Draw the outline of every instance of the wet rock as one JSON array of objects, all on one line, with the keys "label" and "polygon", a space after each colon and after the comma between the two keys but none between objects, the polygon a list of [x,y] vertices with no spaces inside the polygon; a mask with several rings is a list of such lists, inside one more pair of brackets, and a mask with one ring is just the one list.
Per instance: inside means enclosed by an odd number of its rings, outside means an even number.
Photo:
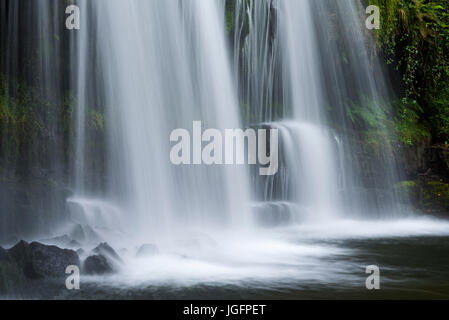
[{"label": "wet rock", "polygon": [[123,262],[119,255],[116,252],[108,243],[105,242],[100,244],[95,248],[91,251],[96,255],[101,255],[114,261],[115,262],[121,263]]},{"label": "wet rock", "polygon": [[[60,221],[57,221],[51,213],[54,212],[60,212],[62,217],[66,215],[67,211],[67,191],[60,186],[47,181],[35,180],[28,175],[25,183],[22,179],[13,179],[6,181],[0,181],[0,205],[2,217],[0,238],[1,243],[11,245],[16,244],[18,240],[29,237],[35,234],[35,230],[51,229],[56,228]],[[9,242],[11,236],[18,238],[12,243]]]},{"label": "wet rock", "polygon": [[29,279],[53,278],[64,277],[67,266],[72,265],[80,266],[79,257],[75,251],[66,249],[62,249],[55,246],[50,246],[35,242],[29,244],[25,241],[21,241],[8,251],[22,271],[25,277]]},{"label": "wet rock", "polygon": [[144,245],[140,246],[136,254],[136,256],[140,257],[147,256],[153,256],[159,253],[159,250],[157,246],[153,244],[142,244]]},{"label": "wet rock", "polygon": [[46,179],[48,178],[50,174],[50,170],[38,167],[34,167],[29,170],[30,175],[34,178],[39,179]]},{"label": "wet rock", "polygon": [[260,226],[268,228],[288,225],[292,223],[300,222],[304,220],[307,214],[306,210],[298,205],[292,203],[284,202],[267,202],[254,207],[254,210],[256,221]]},{"label": "wet rock", "polygon": [[92,255],[87,258],[84,263],[83,269],[86,274],[93,275],[99,275],[111,273],[113,272],[113,268],[112,267],[106,258],[102,255]]},{"label": "wet rock", "polygon": [[404,198],[405,202],[409,201],[422,212],[428,214],[439,216],[447,216],[449,211],[449,184],[444,182],[442,178],[435,177],[429,174],[424,176],[424,174],[415,180],[404,181],[397,183],[394,187],[395,191]]},{"label": "wet rock", "polygon": [[19,267],[22,272],[25,276],[30,279],[39,279],[40,275],[36,271],[32,264],[31,253],[30,245],[26,242],[22,240],[13,247],[7,251],[13,258]]},{"label": "wet rock", "polygon": [[9,255],[8,251],[0,247],[0,294],[4,294],[10,292],[19,285],[24,282],[25,278],[21,269],[10,254]]}]

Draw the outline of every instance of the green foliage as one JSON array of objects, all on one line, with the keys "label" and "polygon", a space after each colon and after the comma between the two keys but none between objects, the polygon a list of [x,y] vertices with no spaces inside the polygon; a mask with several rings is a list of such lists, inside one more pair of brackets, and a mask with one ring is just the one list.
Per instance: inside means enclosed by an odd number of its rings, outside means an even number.
[{"label": "green foliage", "polygon": [[421,141],[426,138],[430,138],[431,135],[427,127],[420,123],[419,122],[420,116],[423,112],[422,108],[418,105],[416,101],[409,101],[405,98],[401,99],[403,100],[396,102],[396,109],[395,128],[396,134],[399,140],[404,144],[409,145],[413,145]]},{"label": "green foliage", "polygon": [[396,193],[407,196],[418,206],[425,211],[430,212],[446,212],[449,207],[449,184],[439,181],[432,180],[422,177],[417,180],[399,182],[393,186]]},{"label": "green foliage", "polygon": [[358,103],[351,101],[347,104],[346,108],[347,114],[354,124],[358,125],[360,129],[361,128],[378,129],[386,131],[391,124],[388,118],[389,108],[384,102],[380,101],[375,101],[370,99],[366,97],[362,97],[360,102]]},{"label": "green foliage", "polygon": [[354,126],[360,133],[363,138],[365,149],[369,148],[372,150],[379,151],[386,148],[399,141],[404,144],[409,145],[413,145],[430,137],[430,133],[426,126],[418,122],[423,111],[416,101],[405,101],[406,98],[393,102],[392,106],[378,97],[375,101],[364,96],[356,103],[352,101],[346,104],[346,114]]},{"label": "green foliage", "polygon": [[[421,126],[418,131],[423,131],[422,126],[428,126],[434,142],[449,142],[449,95],[448,91],[449,85],[449,0],[369,0],[371,4],[378,5],[381,9],[381,29],[377,31],[376,38],[377,46],[383,50],[388,62],[396,64],[396,68],[401,72],[404,89],[403,105],[398,109],[398,117],[403,121],[402,126],[410,126],[414,122]],[[412,110],[409,115],[400,114],[402,109]],[[407,130],[402,130],[407,137]],[[417,110],[417,105],[422,106]]]},{"label": "green foliage", "polygon": [[395,185],[395,187],[398,186],[396,187],[405,188],[415,188],[417,185],[416,181],[402,181]]},{"label": "green foliage", "polygon": [[[22,82],[15,80],[13,90],[1,74],[0,76],[0,167],[13,168],[22,165],[27,168],[27,162],[44,167],[55,150],[67,156],[70,151],[70,140],[74,138],[73,126],[76,107],[78,103],[74,96],[67,94],[63,97],[53,97],[46,94],[40,89],[28,86]],[[86,107],[87,113],[87,129],[101,139],[105,125],[104,116],[102,112],[94,108]]]},{"label": "green foliage", "polygon": [[427,181],[424,186],[424,190],[423,197],[424,206],[430,208],[434,207],[437,205],[442,206],[448,208],[449,206],[449,185],[443,182],[435,181]]},{"label": "green foliage", "polygon": [[414,181],[413,180],[409,181],[402,181],[394,185],[393,189],[396,194],[407,197],[414,200],[419,199],[422,192],[421,187],[418,181]]},{"label": "green foliage", "polygon": [[234,14],[232,10],[226,10],[225,14],[226,24],[226,29],[229,33],[233,32],[234,26]]},{"label": "green foliage", "polygon": [[363,95],[358,102],[351,101],[346,104],[346,114],[351,120],[354,127],[359,133],[363,140],[363,147],[366,152],[373,151],[380,155],[386,147],[391,152],[390,148],[395,138],[395,123],[392,117],[389,105],[380,99],[370,99]]}]

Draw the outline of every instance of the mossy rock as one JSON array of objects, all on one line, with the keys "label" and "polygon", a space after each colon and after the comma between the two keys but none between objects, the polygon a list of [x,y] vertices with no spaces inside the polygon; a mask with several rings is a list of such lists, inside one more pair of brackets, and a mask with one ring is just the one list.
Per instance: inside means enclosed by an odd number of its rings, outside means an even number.
[{"label": "mossy rock", "polygon": [[422,192],[420,184],[416,181],[410,180],[406,180],[408,181],[403,181],[398,183],[394,185],[394,189],[395,193],[399,195],[401,197],[406,201],[412,201],[415,205],[420,206],[421,198],[421,194]]},{"label": "mossy rock", "polygon": [[439,208],[449,213],[449,184],[439,181],[426,181],[423,185],[423,202],[424,208],[428,209]]},{"label": "mossy rock", "polygon": [[402,195],[405,201],[410,201],[419,209],[426,213],[445,214],[449,214],[449,184],[424,177],[421,177],[417,180],[402,181],[394,185],[394,189],[397,194]]}]

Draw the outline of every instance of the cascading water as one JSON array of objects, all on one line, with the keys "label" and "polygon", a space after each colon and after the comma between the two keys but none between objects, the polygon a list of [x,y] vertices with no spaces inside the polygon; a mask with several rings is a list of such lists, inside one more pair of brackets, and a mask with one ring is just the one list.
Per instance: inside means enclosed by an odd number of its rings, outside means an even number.
[{"label": "cascading water", "polygon": [[[65,75],[68,66],[63,65],[60,57],[68,44],[61,37],[63,26],[56,17],[61,8],[60,2],[54,3],[40,0],[33,2],[14,1],[12,2],[0,1],[0,79],[3,88],[1,105],[3,122],[0,126],[0,157],[2,181],[15,181],[17,176],[22,177],[18,183],[0,185],[0,241],[5,242],[16,241],[20,237],[28,236],[38,233],[50,233],[52,229],[65,221],[67,216],[64,212],[65,200],[61,201],[65,191],[61,186],[66,184],[64,177],[66,169],[63,138],[65,129],[60,121],[64,116],[64,91],[67,87]],[[34,88],[38,102],[28,110],[23,103],[23,92],[28,92],[30,87]],[[17,115],[21,120],[8,119],[8,106],[12,109],[10,116]]]},{"label": "cascading water", "polygon": [[[15,80],[18,61],[13,58],[21,49],[18,27],[39,32],[29,46],[40,51],[36,70],[22,76],[29,81],[37,83],[44,96],[52,96],[61,109],[54,112],[60,120],[71,119],[70,128],[60,128],[54,119],[44,119],[50,129],[43,145],[56,150],[44,161],[52,173],[48,179],[63,191],[64,206],[44,206],[32,217],[30,208],[17,208],[8,203],[10,192],[0,196],[1,242],[22,237],[45,239],[63,234],[84,236],[77,239],[86,252],[105,240],[118,250],[124,261],[119,272],[107,279],[132,286],[148,283],[213,284],[250,282],[262,287],[296,288],[306,282],[340,283],[359,280],[360,265],[372,264],[341,240],[405,237],[409,235],[449,234],[449,224],[429,219],[407,220],[393,186],[400,179],[387,140],[373,160],[364,151],[363,141],[350,119],[350,105],[357,104],[377,115],[381,114],[390,94],[378,61],[369,54],[370,35],[365,34],[359,1],[245,0],[76,0],[82,14],[80,31],[67,31],[57,17],[65,8],[51,0],[42,0],[26,3],[0,0],[1,16],[11,27],[1,34],[2,71]],[[201,121],[203,130],[250,127],[279,129],[279,172],[274,176],[263,177],[244,166],[220,165],[177,166],[170,162],[170,134],[177,128],[188,129],[195,145],[194,121]],[[9,155],[12,147],[4,136],[13,130],[1,127],[2,141],[0,149]],[[387,138],[389,129],[379,115],[376,134]],[[69,136],[69,151],[51,139],[57,135]],[[142,243],[153,249],[157,254],[138,256]],[[53,189],[48,188],[44,202],[52,202]],[[30,157],[23,167],[40,162]],[[224,16],[231,6],[235,16]],[[32,17],[30,25],[21,23],[28,17]],[[403,220],[386,220],[397,215]],[[20,212],[16,218],[8,212]],[[3,43],[13,44],[5,49]]]},{"label": "cascading water", "polygon": [[[384,149],[382,165],[375,168],[373,163],[366,163],[360,151],[361,140],[351,140],[351,125],[344,116],[347,111],[347,103],[352,99],[359,101],[363,95],[362,103],[369,101],[382,101],[381,97],[388,95],[379,62],[369,58],[367,46],[368,39],[363,33],[363,28],[360,3],[356,1],[300,1],[290,0],[268,1],[236,1],[234,48],[236,69],[240,70],[241,96],[250,115],[258,115],[259,119],[249,118],[248,122],[254,125],[267,125],[281,130],[284,162],[280,177],[265,179],[262,200],[266,202],[270,211],[273,203],[290,203],[284,207],[288,214],[305,219],[334,219],[343,216],[393,216],[401,213],[396,194],[386,196],[382,188],[392,186],[399,178],[388,148]],[[343,46],[337,47],[337,40],[332,38],[340,26],[348,36],[344,38]],[[374,104],[374,110],[382,107]],[[382,134],[389,135],[386,128]],[[381,167],[383,172],[374,172]],[[274,189],[277,193],[265,192]]]},{"label": "cascading water", "polygon": [[[193,121],[202,120],[203,129],[212,128],[224,129],[240,127],[229,59],[225,40],[223,16],[218,2],[210,1],[201,4],[197,1],[99,1],[92,3],[91,9],[97,18],[98,59],[105,78],[109,79],[104,88],[109,132],[110,194],[123,213],[122,219],[115,222],[118,230],[141,237],[140,241],[157,239],[190,226],[199,229],[203,226],[240,226],[246,222],[248,194],[244,168],[197,166],[193,168],[177,167],[169,161],[170,147],[168,138],[172,130],[182,127],[191,131]],[[74,199],[85,211],[92,212],[95,208],[86,208],[84,199]],[[79,72],[80,82],[85,83],[86,72]]]}]

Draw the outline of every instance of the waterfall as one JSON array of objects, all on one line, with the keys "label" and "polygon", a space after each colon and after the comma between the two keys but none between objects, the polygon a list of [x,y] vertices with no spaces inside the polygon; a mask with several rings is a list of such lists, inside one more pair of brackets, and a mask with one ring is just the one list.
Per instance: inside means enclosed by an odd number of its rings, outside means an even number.
[{"label": "waterfall", "polygon": [[[203,130],[210,128],[240,128],[237,98],[234,88],[230,59],[225,38],[223,5],[216,1],[121,1],[101,0],[90,3],[89,9],[95,18],[96,28],[88,28],[89,36],[97,39],[95,62],[104,78],[108,80],[103,87],[108,139],[108,200],[123,214],[108,216],[100,202],[91,201],[83,197],[74,197],[71,202],[81,208],[86,216],[101,212],[106,225],[115,225],[114,231],[136,236],[142,242],[169,236],[178,229],[210,227],[242,226],[249,222],[248,208],[249,194],[245,169],[241,167],[222,166],[210,167],[177,167],[170,162],[170,131],[179,128],[191,130],[193,121],[202,120]],[[78,84],[96,76],[86,72],[84,62],[80,67]],[[83,105],[90,100],[81,92],[78,123],[82,122]],[[101,87],[101,78],[95,86]]]},{"label": "waterfall", "polygon": [[[445,250],[444,242],[449,234],[449,223],[443,219],[416,214],[398,190],[404,178],[395,161],[401,147],[394,145],[394,119],[389,119],[394,94],[373,47],[372,31],[365,28],[363,0],[0,0],[0,246],[7,248],[24,239],[76,250],[84,268],[100,242],[106,242],[121,259],[104,257],[114,270],[112,274],[84,277],[80,293],[64,289],[63,283],[41,281],[45,295],[64,290],[58,297],[140,297],[190,296],[219,297],[229,292],[252,298],[255,291],[262,297],[297,297],[300,292],[315,298],[322,293],[365,291],[366,275],[361,266],[374,264],[382,266],[382,288],[396,287],[404,273],[413,287],[424,270],[438,274],[439,270],[417,264],[410,268],[409,258],[415,254],[425,263]],[[261,165],[229,165],[226,141],[220,147],[226,161],[212,165],[200,164],[204,149],[212,142],[201,136],[208,128],[223,133],[227,129],[274,129],[279,138],[277,174],[262,176]],[[172,163],[173,134],[178,128],[189,135],[191,165]],[[81,17],[80,30],[66,29],[66,6],[70,3],[79,6]],[[258,160],[277,151],[274,134],[256,151]],[[395,256],[404,250],[404,258]],[[265,140],[258,133],[256,141]]]},{"label": "waterfall", "polygon": [[[5,212],[21,211],[21,215],[2,214],[3,228],[14,229],[16,235],[50,231],[52,227],[68,220],[115,234],[132,234],[141,241],[148,241],[184,228],[248,227],[253,225],[253,211],[279,219],[282,214],[295,221],[337,219],[341,217],[366,217],[393,216],[402,212],[397,196],[391,188],[399,177],[387,140],[375,162],[366,160],[363,142],[347,115],[349,104],[354,103],[381,113],[390,94],[380,63],[370,53],[370,31],[364,31],[361,3],[357,1],[236,0],[232,1],[120,1],[116,0],[76,1],[82,13],[80,31],[64,30],[65,7],[56,2],[40,0],[32,3],[18,2],[2,2],[2,19],[9,28],[2,28],[2,68],[11,86],[21,77],[39,88],[42,96],[61,109],[36,110],[45,129],[45,159],[34,148],[29,159],[10,171],[32,171],[34,166],[48,168],[47,178],[54,180],[60,191],[47,189],[45,205],[38,209],[39,215],[29,214],[31,208],[17,210],[6,195],[2,205]],[[195,120],[202,120],[203,130],[248,127],[277,128],[281,134],[280,156],[281,166],[277,175],[264,178],[239,166],[176,166],[169,162],[171,131],[178,128],[190,129]],[[233,35],[226,34],[225,7],[233,7]],[[14,148],[3,133],[2,146],[5,155],[12,154]],[[20,69],[16,56],[24,57],[33,67]],[[27,37],[19,40],[19,27],[27,31]],[[378,134],[386,137],[389,133],[386,125]],[[69,129],[60,123],[70,120]],[[71,148],[62,145],[67,137]],[[2,128],[2,132],[13,132],[11,128]],[[19,91],[11,87],[12,94]]]},{"label": "waterfall", "polygon": [[[22,1],[0,1],[0,79],[2,90],[2,115],[7,119],[0,124],[0,152],[1,182],[17,181],[17,177],[21,177],[18,183],[0,184],[0,241],[16,241],[19,237],[28,236],[38,233],[50,233],[53,228],[66,221],[67,215],[64,210],[66,191],[63,186],[67,184],[65,177],[67,166],[65,154],[66,147],[63,141],[66,129],[62,123],[66,110],[64,93],[68,86],[66,75],[69,68],[60,58],[66,50],[68,43],[63,36],[63,26],[58,18],[63,7],[60,2],[41,0],[32,2]],[[31,106],[29,97],[32,93],[36,98]],[[9,114],[4,108],[11,110]]]},{"label": "waterfall", "polygon": [[[369,217],[402,215],[403,209],[399,206],[398,196],[391,188],[399,176],[387,141],[382,149],[376,163],[367,161],[363,153],[363,140],[355,137],[353,125],[346,116],[348,103],[355,100],[366,108],[371,104],[376,113],[382,112],[380,101],[388,100],[387,80],[382,73],[381,64],[369,53],[370,35],[364,31],[362,3],[356,1],[333,1],[257,0],[251,1],[237,1],[234,20],[234,65],[239,74],[240,95],[249,116],[257,114],[258,118],[246,117],[246,121],[254,125],[266,125],[280,129],[283,165],[277,178],[254,179],[261,203],[265,203],[269,211],[278,203],[282,203],[285,215],[302,220],[338,219],[344,217]],[[386,136],[392,134],[385,126],[379,134]],[[339,40],[339,34],[348,35]]]}]

